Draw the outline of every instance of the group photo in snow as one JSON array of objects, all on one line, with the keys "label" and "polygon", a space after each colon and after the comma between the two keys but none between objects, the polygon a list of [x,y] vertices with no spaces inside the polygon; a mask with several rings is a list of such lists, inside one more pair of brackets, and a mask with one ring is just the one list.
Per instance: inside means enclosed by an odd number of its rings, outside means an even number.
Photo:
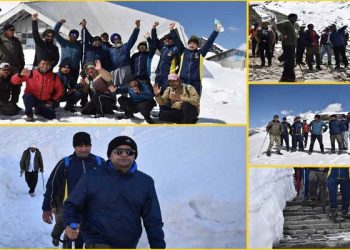
[{"label": "group photo in snow", "polygon": [[[23,119],[27,122],[67,121],[71,118],[108,121],[152,124],[159,123],[194,124],[200,121],[200,116],[206,108],[201,105],[210,93],[205,94],[204,81],[208,71],[205,58],[213,54],[217,38],[225,29],[218,16],[208,29],[208,38],[203,39],[199,33],[187,37],[181,23],[161,18],[151,21],[149,16],[146,20],[134,14],[135,20],[123,20],[123,24],[113,23],[113,33],[106,32],[111,27],[95,26],[100,21],[90,15],[84,16],[84,12],[75,12],[74,21],[81,17],[77,23],[67,23],[73,19],[64,13],[52,12],[52,8],[60,3],[33,2],[21,4],[0,17],[1,34],[0,39],[0,80],[2,92],[0,115],[10,121]],[[234,73],[225,75],[229,88],[234,88],[233,94],[238,96],[239,105],[233,108],[237,111],[232,112],[229,107],[234,96],[222,101],[215,100],[220,107],[211,107],[218,113],[227,108],[224,116],[220,118],[205,116],[202,122],[217,123],[227,123],[225,115],[231,114],[232,120],[237,119],[244,123],[245,87],[244,68],[241,68],[240,87],[235,86]],[[24,28],[30,31],[25,34],[28,40],[32,39],[34,51],[25,53],[23,49],[23,33],[16,30]],[[25,11],[22,17],[25,21],[12,21],[11,12],[16,13],[16,9]],[[95,12],[101,5],[101,10],[118,5],[106,2],[96,3]],[[208,77],[221,80],[220,73],[211,72]],[[72,7],[88,6],[88,3],[71,3]],[[34,52],[34,58],[30,58],[26,54]],[[52,28],[47,25],[56,19]],[[25,27],[30,21],[32,26]],[[123,29],[123,35],[117,32]],[[125,29],[129,31],[125,36]]]},{"label": "group photo in snow", "polygon": [[347,47],[349,39],[349,33],[348,26],[350,22],[346,14],[350,9],[349,3],[345,2],[340,2],[336,3],[330,2],[270,2],[266,3],[250,3],[249,10],[249,43],[250,47],[249,60],[249,81],[254,82],[314,82],[318,81],[333,82],[346,82],[350,81],[350,72],[348,66],[349,51]]},{"label": "group photo in snow", "polygon": [[[241,146],[245,139],[246,131],[244,127],[111,127],[106,126],[86,127],[2,127],[2,133],[11,135],[1,142],[0,157],[2,163],[0,167],[0,205],[1,223],[8,229],[0,235],[0,246],[4,248],[51,248],[55,247],[74,248],[189,248],[244,248],[246,236],[246,217],[245,206],[246,202],[245,181],[245,147]],[[215,145],[206,143],[209,140],[215,141]],[[221,150],[228,147],[233,150]],[[13,232],[17,232],[15,241]],[[232,178],[237,178],[233,184]]]},{"label": "group photo in snow", "polygon": [[[350,93],[350,86],[346,85],[283,85],[279,86],[273,85],[250,85],[250,109],[249,152],[251,164],[271,164],[288,165],[293,164],[297,165],[312,164],[337,164],[346,165],[350,159],[349,142],[350,108],[348,101],[347,94]],[[269,96],[272,98],[265,98]]]},{"label": "group photo in snow", "polygon": [[[262,169],[254,168],[250,169],[251,186],[250,191],[250,216],[251,220],[250,227],[250,243],[252,248],[302,249],[349,248],[350,241],[349,224],[349,207],[350,189],[349,168],[322,168],[314,166],[306,168],[266,168]],[[263,179],[265,181],[255,182],[256,179]],[[260,233],[265,231],[265,235]]]}]

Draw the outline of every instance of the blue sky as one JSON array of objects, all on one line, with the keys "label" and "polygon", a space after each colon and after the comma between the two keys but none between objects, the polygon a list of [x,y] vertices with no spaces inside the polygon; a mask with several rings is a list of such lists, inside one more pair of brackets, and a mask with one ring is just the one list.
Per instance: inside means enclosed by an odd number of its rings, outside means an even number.
[{"label": "blue sky", "polygon": [[214,18],[219,19],[222,23],[225,29],[224,33],[220,33],[215,42],[228,49],[238,47],[243,43],[245,43],[246,31],[246,2],[116,2],[117,4],[160,16],[180,22],[184,26],[186,34],[189,36],[194,35],[208,37],[214,28]]},{"label": "blue sky", "polygon": [[[350,111],[350,104],[349,100],[350,94],[350,85],[250,85],[250,91],[249,98],[250,104],[250,126],[251,128],[263,126],[272,119],[273,115],[278,114],[282,119],[283,115],[281,112],[285,111],[291,115],[297,115],[309,111],[323,111],[328,107],[329,112],[342,111],[346,112]],[[331,104],[335,104],[335,105],[328,106]],[[337,103],[342,105],[341,106],[336,104]]]}]

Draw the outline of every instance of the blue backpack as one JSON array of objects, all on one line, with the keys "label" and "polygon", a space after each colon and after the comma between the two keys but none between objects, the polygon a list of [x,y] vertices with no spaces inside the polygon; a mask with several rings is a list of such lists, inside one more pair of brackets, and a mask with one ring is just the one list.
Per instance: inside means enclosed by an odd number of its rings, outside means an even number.
[{"label": "blue backpack", "polygon": [[[69,167],[70,161],[70,157],[68,156],[67,155],[64,159],[64,161],[65,167]],[[100,165],[101,167],[103,160],[102,162],[102,158],[98,156],[95,156],[96,161],[99,167]]]}]

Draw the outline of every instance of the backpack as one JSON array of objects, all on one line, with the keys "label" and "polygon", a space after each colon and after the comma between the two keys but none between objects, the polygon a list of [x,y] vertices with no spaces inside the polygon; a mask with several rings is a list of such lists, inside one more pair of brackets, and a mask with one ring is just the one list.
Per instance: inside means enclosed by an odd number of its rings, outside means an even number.
[{"label": "backpack", "polygon": [[[68,156],[64,158],[64,161],[65,167],[69,167],[70,161],[70,157]],[[97,156],[95,156],[96,161],[99,167],[100,166],[102,165],[102,158]]]}]

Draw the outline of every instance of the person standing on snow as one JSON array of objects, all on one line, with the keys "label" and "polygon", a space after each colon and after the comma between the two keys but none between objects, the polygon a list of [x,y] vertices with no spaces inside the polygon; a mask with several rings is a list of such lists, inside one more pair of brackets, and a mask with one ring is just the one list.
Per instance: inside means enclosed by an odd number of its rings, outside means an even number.
[{"label": "person standing on snow", "polygon": [[292,152],[295,152],[298,144],[299,151],[304,151],[303,138],[303,123],[299,120],[301,119],[300,116],[297,116],[295,121],[292,125],[293,135],[294,135],[293,140],[294,141],[293,143]]},{"label": "person standing on snow", "polygon": [[322,153],[324,153],[324,146],[322,140],[323,139],[322,134],[323,133],[327,131],[328,127],[324,121],[320,120],[321,116],[318,114],[316,114],[314,118],[315,118],[309,125],[311,133],[311,140],[309,150],[309,154],[312,154],[315,141],[318,140],[321,152]]},{"label": "person standing on snow", "polygon": [[343,149],[346,150],[348,149],[348,143],[349,131],[348,133],[349,128],[349,124],[346,118],[346,115],[344,114],[341,115],[341,121],[340,119],[341,125],[341,133],[343,145]]},{"label": "person standing on snow", "polygon": [[343,145],[341,133],[341,123],[339,119],[338,121],[338,117],[336,114],[332,114],[334,115],[331,115],[331,120],[329,123],[329,129],[331,144],[331,153],[335,153],[335,140],[337,140],[339,150],[338,154],[341,154],[343,149]]},{"label": "person standing on snow", "polygon": [[323,57],[327,52],[328,66],[330,66],[332,65],[332,44],[330,38],[330,31],[331,31],[330,27],[326,27],[324,31],[321,35],[320,46],[321,46],[320,59],[322,65],[323,63]]},{"label": "person standing on snow", "polygon": [[308,28],[306,32],[305,31],[306,37],[306,61],[309,68],[309,70],[313,70],[313,67],[314,55],[316,59],[316,69],[321,70],[320,63],[321,65],[320,55],[319,40],[320,36],[318,35],[314,29],[314,25],[312,24],[308,24],[307,28]]},{"label": "person standing on snow", "polygon": [[285,141],[287,153],[289,150],[289,135],[291,132],[292,128],[290,123],[286,121],[286,117],[283,117],[281,125],[281,148],[283,145],[283,141]]},{"label": "person standing on snow", "polygon": [[298,64],[305,65],[305,63],[303,61],[303,56],[305,51],[306,43],[306,39],[305,26],[303,25],[299,27],[297,42],[296,55],[296,64]]},{"label": "person standing on snow", "polygon": [[135,160],[138,154],[137,144],[133,139],[127,136],[118,136],[111,141],[108,146],[107,153],[109,160],[97,171],[91,171],[83,176],[64,204],[63,215],[63,220],[65,227],[65,232],[70,239],[74,240],[81,234],[83,235],[86,248],[136,248],[142,233],[141,218],[147,234],[148,241],[151,248],[156,248],[161,249],[166,247],[164,237],[162,217],[153,179],[144,173],[138,170],[138,165]]},{"label": "person standing on snow", "polygon": [[41,153],[38,148],[34,145],[32,145],[24,151],[21,158],[20,163],[20,169],[21,177],[24,171],[25,175],[25,180],[29,188],[29,192],[28,190],[29,195],[33,197],[35,194],[35,190],[38,180],[38,173],[40,170],[41,174],[44,170],[44,168],[43,161]]},{"label": "person standing on snow", "polygon": [[340,57],[341,57],[344,64],[345,68],[348,66],[348,62],[345,50],[345,43],[344,39],[345,29],[347,28],[347,24],[341,28],[337,29],[335,24],[330,25],[331,29],[330,40],[333,45],[333,51],[336,63],[335,71],[340,69]]},{"label": "person standing on snow", "polygon": [[256,39],[258,43],[258,50],[260,54],[261,63],[261,67],[265,67],[265,58],[266,56],[268,61],[268,65],[270,68],[272,62],[272,58],[271,49],[273,43],[274,45],[275,41],[275,34],[272,29],[268,27],[269,23],[270,22],[264,21],[261,23],[261,27],[257,30]]},{"label": "person standing on snow", "polygon": [[[93,171],[101,167],[104,161],[101,157],[91,154],[91,139],[89,134],[85,132],[77,132],[73,137],[73,142],[74,152],[73,154],[62,159],[58,162],[51,173],[46,185],[46,189],[42,206],[42,212],[43,210],[42,218],[45,223],[52,224],[53,220],[53,213],[55,216],[55,225],[51,234],[53,246],[59,246],[60,237],[64,229],[62,218],[63,203],[74,189],[81,177],[88,172]],[[81,237],[75,241],[75,248],[83,248],[83,242]],[[72,248],[72,242],[65,238],[64,244],[64,248]]]},{"label": "person standing on snow", "polygon": [[275,142],[276,146],[276,153],[279,155],[284,155],[280,152],[281,146],[281,135],[282,127],[280,121],[277,119],[279,118],[278,115],[274,115],[273,120],[267,125],[266,130],[269,135],[270,142],[267,151],[267,156],[271,157],[271,150]]},{"label": "person standing on snow", "polygon": [[308,137],[310,129],[310,127],[308,123],[307,125],[307,121],[305,118],[303,121],[303,127],[302,127],[304,142],[304,148],[306,148],[307,147]]}]

